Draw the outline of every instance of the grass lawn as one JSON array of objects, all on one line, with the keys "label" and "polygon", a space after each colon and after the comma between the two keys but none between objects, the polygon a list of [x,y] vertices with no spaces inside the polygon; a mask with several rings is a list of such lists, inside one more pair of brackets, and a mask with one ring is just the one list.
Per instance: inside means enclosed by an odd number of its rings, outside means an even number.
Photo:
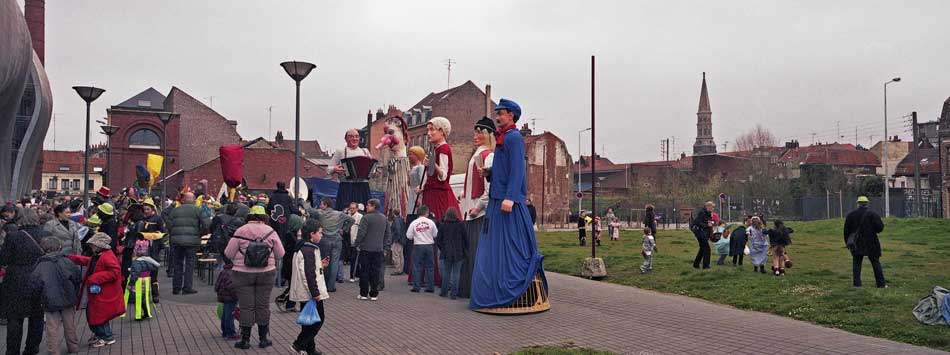
[{"label": "grass lawn", "polygon": [[617,355],[614,353],[605,351],[601,351],[588,348],[581,348],[569,345],[565,346],[549,346],[527,347],[517,352],[510,353],[507,355]]},{"label": "grass lawn", "polygon": [[[843,246],[842,228],[843,218],[812,222],[791,222],[787,225],[794,228],[793,243],[787,250],[795,263],[784,278],[754,273],[747,257],[743,267],[734,268],[729,257],[726,266],[714,265],[718,256],[713,248],[712,269],[703,271],[691,268],[697,247],[695,239],[689,231],[659,231],[657,238],[659,253],[654,255],[654,271],[643,276],[639,272],[642,232],[631,230],[622,232],[620,242],[610,242],[605,234],[597,255],[604,259],[609,276],[603,281],[700,298],[745,309],[772,313],[861,334],[950,351],[950,326],[927,326],[918,322],[911,313],[920,298],[929,295],[935,285],[950,287],[950,220],[928,219],[886,219],[884,232],[880,236],[883,252],[881,260],[889,289],[875,289],[871,265],[865,260],[863,271],[863,288],[853,288],[851,280],[851,256]],[[583,258],[590,255],[590,247],[578,247],[576,232],[539,232],[537,238],[541,252],[545,257],[545,269],[566,274],[579,275]]]}]

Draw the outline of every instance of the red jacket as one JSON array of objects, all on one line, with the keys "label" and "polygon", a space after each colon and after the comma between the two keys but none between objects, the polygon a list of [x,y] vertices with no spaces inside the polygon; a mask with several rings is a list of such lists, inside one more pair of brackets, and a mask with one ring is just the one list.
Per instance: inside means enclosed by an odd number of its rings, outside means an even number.
[{"label": "red jacket", "polygon": [[[110,249],[101,253],[93,268],[88,270],[83,278],[81,289],[88,294],[88,324],[93,325],[102,325],[125,313],[124,294],[121,284],[122,280],[120,264],[115,255]],[[66,255],[70,260],[81,266],[88,266],[92,258],[79,255]],[[102,291],[98,294],[90,294],[88,288],[92,285],[99,285]]]}]

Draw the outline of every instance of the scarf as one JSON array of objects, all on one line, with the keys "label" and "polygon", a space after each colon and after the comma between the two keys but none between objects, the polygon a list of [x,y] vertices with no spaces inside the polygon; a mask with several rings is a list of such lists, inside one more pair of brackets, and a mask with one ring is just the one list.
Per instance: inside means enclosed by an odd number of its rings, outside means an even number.
[{"label": "scarf", "polygon": [[504,136],[507,132],[516,128],[516,124],[512,124],[508,126],[499,130],[495,133],[496,141],[496,146],[503,146],[504,144]]}]

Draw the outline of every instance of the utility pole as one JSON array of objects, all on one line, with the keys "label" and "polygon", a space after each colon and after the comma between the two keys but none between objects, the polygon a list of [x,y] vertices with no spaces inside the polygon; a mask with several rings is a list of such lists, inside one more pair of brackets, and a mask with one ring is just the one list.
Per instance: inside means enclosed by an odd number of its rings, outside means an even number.
[{"label": "utility pole", "polygon": [[451,86],[451,75],[452,65],[457,63],[450,58],[445,60],[445,64],[447,68],[447,89],[452,87]]},{"label": "utility pole", "polygon": [[917,116],[917,112],[913,110],[912,115],[913,142],[914,162],[914,176],[915,180],[914,184],[915,194],[915,202],[914,204],[917,217],[921,217],[921,191],[920,186],[921,182],[920,171],[920,161],[919,150],[920,144],[919,139],[919,129]]}]

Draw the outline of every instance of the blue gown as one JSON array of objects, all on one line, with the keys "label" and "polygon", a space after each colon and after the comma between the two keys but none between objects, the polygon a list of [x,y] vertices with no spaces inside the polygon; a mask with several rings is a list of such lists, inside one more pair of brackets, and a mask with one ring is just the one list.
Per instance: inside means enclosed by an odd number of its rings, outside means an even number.
[{"label": "blue gown", "polygon": [[[543,256],[539,253],[531,220],[525,201],[527,192],[524,140],[518,130],[512,129],[504,133],[503,144],[496,146],[491,175],[490,197],[477,250],[473,273],[469,308],[474,310],[507,306],[520,297],[527,290],[537,273],[544,279],[542,262]],[[501,205],[504,199],[515,201],[511,213],[501,212]],[[543,286],[547,289],[546,279]]]}]

